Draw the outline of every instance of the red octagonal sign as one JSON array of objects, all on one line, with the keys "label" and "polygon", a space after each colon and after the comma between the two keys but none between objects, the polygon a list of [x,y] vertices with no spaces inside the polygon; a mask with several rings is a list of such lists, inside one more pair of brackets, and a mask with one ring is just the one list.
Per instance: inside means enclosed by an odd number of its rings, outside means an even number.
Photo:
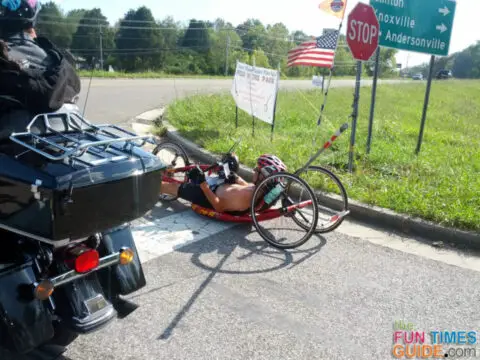
[{"label": "red octagonal sign", "polygon": [[378,46],[379,38],[379,23],[374,10],[371,6],[363,3],[358,3],[348,16],[347,42],[353,56],[356,60],[365,61],[369,60],[376,50]]}]

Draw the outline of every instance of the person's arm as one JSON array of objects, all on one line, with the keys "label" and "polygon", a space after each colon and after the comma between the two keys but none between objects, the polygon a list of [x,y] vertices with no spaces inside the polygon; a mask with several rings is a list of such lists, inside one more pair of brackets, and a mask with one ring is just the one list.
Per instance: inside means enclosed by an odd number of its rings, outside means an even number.
[{"label": "person's arm", "polygon": [[204,193],[210,203],[213,207],[215,211],[221,212],[225,209],[225,204],[212,192],[207,182],[203,181],[200,185],[200,187]]},{"label": "person's arm", "polygon": [[248,186],[249,184],[242,178],[237,174],[236,175],[236,184],[242,185],[244,186]]}]

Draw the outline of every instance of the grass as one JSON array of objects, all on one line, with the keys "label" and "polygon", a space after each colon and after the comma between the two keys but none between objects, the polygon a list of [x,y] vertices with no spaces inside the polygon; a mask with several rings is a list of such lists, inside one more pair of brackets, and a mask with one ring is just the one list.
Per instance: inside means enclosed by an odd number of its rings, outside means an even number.
[{"label": "grass", "polygon": [[[344,122],[349,122],[350,128],[315,162],[334,170],[346,187],[350,198],[435,222],[447,226],[468,230],[480,230],[480,81],[455,81],[433,82],[421,153],[415,156],[426,84],[378,85],[371,153],[367,156],[366,147],[371,91],[370,87],[362,88],[361,93],[356,136],[355,159],[355,171],[353,175],[348,172],[348,152],[351,133],[351,122],[349,118],[353,97],[353,88],[335,88],[330,91],[323,121],[318,130],[316,148],[320,147]],[[312,146],[320,106],[323,100],[320,91],[313,90],[308,92],[293,91],[279,92],[273,142],[270,141],[270,126],[257,119],[255,125],[255,136],[252,138],[252,117],[240,110],[237,130],[235,126],[235,106],[231,95],[200,95],[174,102],[167,109],[167,119],[186,137],[216,153],[227,151],[234,142],[243,134],[243,140],[237,151],[243,164],[253,167],[256,156],[265,152],[274,153],[284,160],[291,170],[297,169],[307,161],[314,150]],[[320,186],[314,179],[309,179],[311,186]]]},{"label": "grass", "polygon": [[[233,79],[233,74],[228,76],[216,75],[205,75],[185,74],[183,75],[169,74],[161,72],[140,72],[136,73],[118,72],[99,71],[97,70],[93,71],[85,70],[81,70],[77,72],[80,77],[89,78],[92,76],[96,78],[123,79],[151,79],[174,78],[182,78],[205,79]],[[303,77],[289,78],[283,75],[282,74],[281,79],[300,80],[311,80],[311,77]],[[335,76],[334,79],[355,79],[355,76]],[[362,77],[366,79],[368,77],[364,76]]]},{"label": "grass", "polygon": [[188,74],[182,75],[178,75],[170,74],[159,72],[140,72],[136,73],[118,72],[99,71],[97,70],[93,71],[87,70],[81,70],[77,72],[79,76],[88,78],[92,76],[96,78],[108,78],[115,79],[113,78],[130,79],[146,79],[169,78],[193,78],[206,79],[210,78],[215,79],[228,79],[232,78],[231,76],[225,77],[227,76],[195,75]]}]

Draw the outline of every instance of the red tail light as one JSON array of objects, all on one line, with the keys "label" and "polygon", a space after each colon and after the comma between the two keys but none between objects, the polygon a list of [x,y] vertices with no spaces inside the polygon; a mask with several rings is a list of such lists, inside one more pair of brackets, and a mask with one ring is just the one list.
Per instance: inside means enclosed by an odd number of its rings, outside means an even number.
[{"label": "red tail light", "polygon": [[91,249],[93,250],[88,250],[76,258],[75,263],[75,268],[76,272],[81,273],[87,272],[95,268],[99,265],[99,253],[95,250]]},{"label": "red tail light", "polygon": [[71,248],[67,251],[67,255],[66,262],[69,267],[73,269],[79,273],[85,273],[91,270],[96,268],[99,264],[99,253],[95,250],[82,245]]}]

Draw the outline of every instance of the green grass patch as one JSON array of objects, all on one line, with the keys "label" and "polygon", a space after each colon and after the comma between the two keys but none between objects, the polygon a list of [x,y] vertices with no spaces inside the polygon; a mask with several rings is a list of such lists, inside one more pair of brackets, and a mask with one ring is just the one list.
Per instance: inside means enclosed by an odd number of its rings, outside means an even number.
[{"label": "green grass patch", "polygon": [[[228,76],[218,75],[203,75],[187,74],[181,75],[171,74],[160,72],[140,72],[136,73],[126,72],[122,72],[114,71],[116,72],[100,71],[96,70],[92,72],[88,70],[80,70],[77,74],[81,77],[87,78],[92,77],[99,78],[122,79],[151,79],[174,78],[182,78],[205,79],[233,79],[233,74]],[[280,79],[301,80],[311,80],[311,77],[287,77],[283,74]],[[355,76],[334,76],[333,79],[355,79]],[[371,79],[371,78],[363,76],[363,79]]]},{"label": "green grass patch", "polygon": [[[322,124],[318,129],[316,123],[323,98],[320,91],[281,91],[278,96],[274,138],[270,142],[270,126],[257,119],[255,123],[255,136],[252,138],[252,117],[239,109],[238,129],[235,125],[235,103],[230,95],[200,95],[174,102],[167,110],[167,119],[186,137],[216,153],[224,152],[242,135],[243,139],[237,151],[242,163],[252,167],[257,156],[265,152],[273,153],[282,158],[292,171],[305,163],[310,157],[344,122],[348,122],[350,127],[315,163],[326,166],[339,175],[346,188],[350,198],[460,229],[480,230],[480,81],[433,81],[422,148],[420,155],[414,155],[419,131],[426,86],[425,82],[396,85],[378,85],[371,153],[367,156],[366,149],[371,93],[371,87],[364,87],[361,91],[356,137],[355,160],[356,171],[352,176],[348,171],[348,154],[351,132],[351,118],[353,95],[353,88],[336,88],[330,90]],[[312,186],[319,186],[314,179],[309,179]],[[315,149],[312,144],[315,135],[317,140]]]},{"label": "green grass patch", "polygon": [[228,79],[232,78],[231,76],[227,77],[223,76],[199,75],[194,75],[190,74],[180,75],[169,74],[161,72],[137,72],[139,73],[122,72],[114,71],[116,72],[100,71],[96,70],[92,72],[88,70],[80,70],[77,74],[81,77],[88,77],[88,78],[92,76],[96,78],[108,78],[115,79],[113,78],[128,79],[146,79],[169,78],[189,78],[210,79]]}]

